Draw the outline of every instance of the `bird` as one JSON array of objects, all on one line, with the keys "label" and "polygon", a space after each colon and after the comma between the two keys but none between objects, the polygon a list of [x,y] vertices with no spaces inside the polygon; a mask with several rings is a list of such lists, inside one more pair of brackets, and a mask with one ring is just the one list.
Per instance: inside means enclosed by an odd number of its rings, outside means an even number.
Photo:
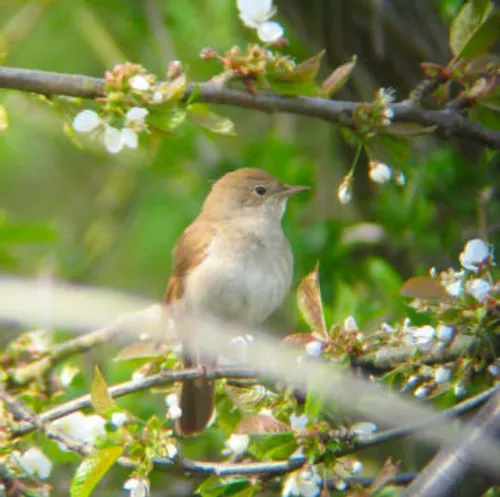
[{"label": "bird", "polygon": [[[222,319],[226,322],[250,326],[260,326],[281,304],[291,289],[293,270],[293,255],[288,241],[281,227],[281,220],[285,212],[288,198],[310,188],[306,186],[285,184],[263,169],[244,167],[229,172],[214,183],[203,204],[200,214],[183,232],[173,249],[173,269],[166,288],[164,303],[174,317],[188,313],[205,314]],[[213,380],[203,377],[183,381],[178,402],[182,413],[176,421],[176,432],[184,436],[196,435],[203,432],[215,413],[215,386]],[[214,358],[204,358],[187,337],[181,337],[183,368],[214,367]]]}]

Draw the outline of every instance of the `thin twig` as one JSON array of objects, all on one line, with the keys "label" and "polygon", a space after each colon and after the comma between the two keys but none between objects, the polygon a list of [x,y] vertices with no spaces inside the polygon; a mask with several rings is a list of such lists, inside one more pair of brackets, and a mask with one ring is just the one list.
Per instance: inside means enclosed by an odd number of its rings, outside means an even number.
[{"label": "thin twig", "polygon": [[[196,89],[196,99],[202,102],[228,105],[257,110],[269,113],[284,112],[317,118],[333,123],[341,123],[348,126],[356,126],[351,114],[360,103],[353,102],[338,101],[315,97],[297,97],[293,98],[269,92],[260,92],[256,95],[212,83],[190,83],[187,88],[184,98],[189,98]],[[15,89],[47,95],[63,95],[90,99],[104,96],[104,79],[84,76],[8,67],[0,67],[0,88]],[[449,109],[437,110],[425,109],[405,101],[393,104],[394,122],[412,122],[427,127],[436,127],[436,131],[444,138],[454,137],[470,139],[490,148],[500,149],[500,132],[485,127],[476,122],[472,121]]]}]

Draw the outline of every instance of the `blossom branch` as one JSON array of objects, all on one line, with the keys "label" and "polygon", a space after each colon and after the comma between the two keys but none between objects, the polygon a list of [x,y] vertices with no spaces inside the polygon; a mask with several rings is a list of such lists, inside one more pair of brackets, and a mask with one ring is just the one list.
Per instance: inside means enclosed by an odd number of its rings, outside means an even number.
[{"label": "blossom branch", "polygon": [[[195,91],[197,100],[202,102],[227,105],[259,110],[267,113],[282,112],[314,117],[333,123],[339,123],[352,127],[356,125],[351,115],[360,103],[353,102],[338,101],[315,97],[299,97],[293,98],[269,92],[260,92],[256,95],[240,90],[232,89],[213,82],[206,83],[190,83],[187,88],[184,98],[189,98]],[[104,79],[85,76],[7,67],[0,67],[0,88],[16,89],[50,96],[61,95],[91,99],[105,96],[105,84]],[[427,127],[435,126],[438,133],[445,138],[454,137],[470,139],[490,148],[500,149],[500,132],[485,127],[464,117],[452,109],[432,110],[422,108],[411,99],[390,105],[394,113],[393,122],[412,122]]]}]

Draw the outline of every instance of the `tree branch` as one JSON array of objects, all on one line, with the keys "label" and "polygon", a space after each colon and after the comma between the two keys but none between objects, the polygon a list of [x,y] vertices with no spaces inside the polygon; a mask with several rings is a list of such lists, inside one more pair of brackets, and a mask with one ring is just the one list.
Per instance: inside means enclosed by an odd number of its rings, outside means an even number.
[{"label": "tree branch", "polygon": [[[271,113],[282,112],[317,118],[333,123],[339,123],[353,127],[356,126],[351,114],[360,103],[339,101],[315,97],[297,97],[293,98],[269,92],[260,92],[256,95],[208,82],[209,83],[190,83],[187,88],[185,98],[189,98],[196,88],[196,99],[202,102],[235,106]],[[105,79],[84,76],[8,67],[0,67],[0,88],[14,89],[46,95],[63,95],[90,99],[104,96]],[[394,112],[393,122],[410,122],[419,124],[425,127],[436,127],[436,131],[444,138],[456,137],[473,140],[489,148],[500,149],[500,132],[485,127],[460,115],[452,109],[434,110],[425,109],[416,105],[410,100],[392,104]]]}]

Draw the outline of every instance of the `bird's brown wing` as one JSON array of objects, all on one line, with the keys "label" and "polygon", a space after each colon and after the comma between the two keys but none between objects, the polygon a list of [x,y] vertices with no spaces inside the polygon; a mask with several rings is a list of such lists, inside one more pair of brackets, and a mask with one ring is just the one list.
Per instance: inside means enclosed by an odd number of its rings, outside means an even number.
[{"label": "bird's brown wing", "polygon": [[[216,230],[213,225],[200,221],[196,221],[187,228],[180,238],[173,251],[174,260],[173,271],[168,283],[164,299],[167,305],[171,304],[183,297],[185,289],[185,281],[191,271],[203,261]],[[181,418],[177,420],[176,429],[181,435],[193,435],[203,431],[213,415],[215,403],[215,386],[213,381],[202,377],[192,380],[184,381],[181,388],[179,405],[182,411]],[[204,361],[194,344],[189,342],[188,337],[183,340],[183,368],[195,368],[201,366],[205,367],[212,363],[211,359]]]}]

